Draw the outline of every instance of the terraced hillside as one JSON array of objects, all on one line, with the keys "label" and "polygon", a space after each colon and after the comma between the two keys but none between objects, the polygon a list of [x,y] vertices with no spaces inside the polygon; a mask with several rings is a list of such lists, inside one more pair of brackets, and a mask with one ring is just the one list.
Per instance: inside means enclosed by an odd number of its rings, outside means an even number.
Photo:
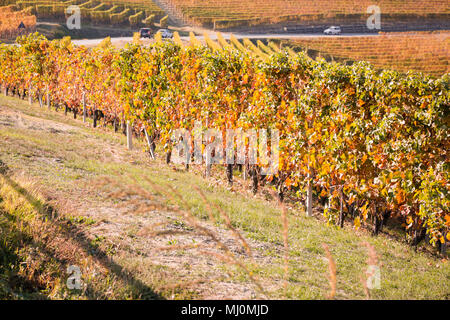
[{"label": "terraced hillside", "polygon": [[66,9],[71,5],[75,5],[80,6],[82,22],[91,24],[117,26],[150,26],[165,16],[164,11],[155,3],[151,0],[73,0],[65,1],[51,0],[23,1],[6,1],[0,2],[0,5],[14,5],[14,10],[22,10],[26,9],[30,12],[36,15],[39,21],[54,21],[63,22],[66,18]]},{"label": "terraced hillside", "polygon": [[208,26],[215,25],[217,29],[238,26],[247,26],[285,22],[293,22],[305,24],[321,21],[333,21],[337,19],[356,20],[367,20],[367,8],[372,5],[379,5],[385,19],[400,19],[445,16],[450,15],[450,2],[445,0],[432,0],[428,1],[420,0],[363,0],[359,1],[353,0],[337,0],[333,1],[325,0],[255,0],[251,1],[231,0],[169,0],[173,5],[181,10],[187,18],[201,25]]},{"label": "terraced hillside", "polygon": [[285,42],[287,45],[311,52],[317,51],[323,54],[331,56],[340,60],[362,61],[368,61],[378,68],[387,68],[405,72],[410,70],[417,71],[437,76],[450,72],[449,62],[450,60],[450,31],[429,33],[424,32],[408,33],[390,33],[375,37],[353,37],[311,38]]}]

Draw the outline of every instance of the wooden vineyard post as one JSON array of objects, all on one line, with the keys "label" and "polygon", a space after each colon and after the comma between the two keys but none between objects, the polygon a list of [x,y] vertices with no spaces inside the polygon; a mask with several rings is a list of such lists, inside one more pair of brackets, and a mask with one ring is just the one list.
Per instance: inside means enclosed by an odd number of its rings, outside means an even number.
[{"label": "wooden vineyard post", "polygon": [[210,178],[211,176],[211,165],[209,164],[207,164],[206,169],[206,178]]},{"label": "wooden vineyard post", "polygon": [[83,92],[82,100],[83,116],[83,123],[86,123],[86,105],[85,92]]},{"label": "wooden vineyard post", "polygon": [[313,199],[312,194],[312,176],[310,172],[308,175],[307,193],[306,206],[306,215],[307,217],[311,217],[312,215],[312,203]]},{"label": "wooden vineyard post", "polygon": [[[205,177],[208,178],[210,177],[211,173],[211,156],[211,151],[210,151],[206,153],[206,157],[205,162],[206,166],[205,171]],[[209,128],[209,116],[207,116],[206,119],[206,128]],[[205,145],[207,145],[208,141],[207,140]]]},{"label": "wooden vineyard post", "polygon": [[205,159],[206,164],[205,173],[206,178],[210,178],[211,174],[211,166],[212,168],[211,159],[211,154],[209,151],[206,155],[206,159]]},{"label": "wooden vineyard post", "polygon": [[38,98],[39,104],[42,109],[43,106],[43,96],[39,90],[38,94]]},{"label": "wooden vineyard post", "polygon": [[[308,217],[312,217],[313,212],[312,211],[312,204],[313,200],[312,189],[312,183],[313,177],[311,165],[308,161],[308,167],[307,184],[307,188],[306,209],[306,216]],[[307,129],[312,128],[312,124],[310,119],[307,124]],[[310,152],[310,143],[308,140],[308,152]]]},{"label": "wooden vineyard post", "polygon": [[32,105],[33,101],[32,94],[31,89],[32,91],[32,86],[30,83],[28,90],[29,105]]},{"label": "wooden vineyard post", "polygon": [[150,141],[150,136],[149,138],[148,132],[145,126],[144,128],[146,140],[148,145],[151,158],[154,160],[155,158],[153,150],[152,141]]},{"label": "wooden vineyard post", "polygon": [[339,189],[339,193],[340,209],[339,213],[340,221],[339,221],[341,229],[344,225],[344,219],[345,221],[344,214],[344,207],[343,209],[344,199],[343,186],[340,186]]},{"label": "wooden vineyard post", "polygon": [[132,142],[132,126],[131,126],[129,121],[127,121],[126,129],[127,135],[127,146],[128,150],[132,150],[133,147]]},{"label": "wooden vineyard post", "polygon": [[50,101],[50,94],[48,86],[47,87],[47,97],[46,101],[47,99],[47,105],[49,111],[50,109],[51,104]]}]

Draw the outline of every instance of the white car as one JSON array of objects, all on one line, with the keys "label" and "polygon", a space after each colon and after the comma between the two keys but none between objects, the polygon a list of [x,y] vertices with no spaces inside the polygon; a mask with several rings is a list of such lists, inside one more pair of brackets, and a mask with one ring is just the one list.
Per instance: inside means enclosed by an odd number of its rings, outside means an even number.
[{"label": "white car", "polygon": [[163,39],[169,38],[169,39],[173,38],[173,33],[166,29],[161,29],[157,31],[161,34],[161,35]]},{"label": "white car", "polygon": [[331,26],[331,27],[325,30],[324,33],[324,34],[329,35],[340,35],[342,32],[341,28],[337,26]]}]

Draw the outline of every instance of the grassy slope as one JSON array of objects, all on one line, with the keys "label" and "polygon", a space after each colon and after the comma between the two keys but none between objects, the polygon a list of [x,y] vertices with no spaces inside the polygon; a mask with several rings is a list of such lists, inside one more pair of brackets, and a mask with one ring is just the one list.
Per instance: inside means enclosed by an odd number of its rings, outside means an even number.
[{"label": "grassy slope", "polygon": [[[329,290],[327,275],[329,265],[321,243],[328,243],[337,266],[337,299],[366,298],[360,277],[367,268],[367,250],[361,243],[366,241],[374,245],[381,262],[381,289],[371,291],[372,298],[387,299],[421,299],[426,298],[449,299],[450,268],[448,263],[424,251],[416,252],[407,245],[386,234],[374,238],[361,231],[355,232],[349,227],[342,229],[327,226],[316,218],[306,218],[294,204],[289,212],[289,270],[287,287],[283,288],[283,246],[281,210],[274,202],[261,195],[254,197],[249,194],[247,183],[239,178],[232,189],[225,187],[223,169],[208,181],[197,173],[202,169],[193,167],[190,173],[164,164],[161,158],[152,162],[139,150],[130,152],[125,150],[125,138],[106,129],[92,129],[59,113],[30,106],[15,98],[1,96],[0,119],[5,110],[16,110],[0,123],[0,158],[12,178],[7,182],[3,173],[0,183],[0,207],[3,211],[2,216],[14,216],[7,223],[21,229],[24,215],[17,212],[15,201],[24,201],[10,185],[17,183],[36,196],[41,206],[50,201],[60,213],[64,234],[61,238],[67,237],[76,240],[73,247],[87,257],[81,263],[66,253],[66,260],[51,263],[43,256],[44,271],[52,264],[56,272],[48,273],[47,281],[65,283],[65,275],[61,270],[69,263],[80,263],[86,270],[99,264],[111,272],[99,272],[101,276],[85,280],[93,289],[74,295],[89,298],[152,298],[158,295],[162,298],[204,298],[217,297],[196,282],[182,289],[176,284],[187,279],[210,279],[213,275],[224,274],[216,289],[230,288],[227,296],[249,298],[260,296],[247,274],[234,265],[220,262],[212,255],[206,255],[201,263],[191,257],[198,253],[179,247],[174,255],[162,256],[159,264],[155,263],[143,241],[155,241],[142,235],[142,221],[156,223],[153,216],[134,222],[143,215],[138,208],[125,215],[107,213],[103,216],[93,212],[116,206],[135,208],[130,200],[138,194],[123,196],[136,187],[160,206],[182,205],[190,212],[203,221],[208,220],[207,206],[193,186],[198,186],[206,195],[209,201],[223,208],[230,215],[232,223],[248,240],[256,256],[253,260],[236,251],[236,255],[259,280],[266,291],[262,297],[304,299],[326,298]],[[185,237],[169,236],[158,242],[162,246],[175,246],[179,244],[207,242],[204,237],[190,239],[192,234]],[[40,287],[44,297],[75,296],[61,285],[52,285],[53,293]],[[220,215],[213,210],[219,221],[215,226],[208,222],[204,222],[219,233],[226,229]],[[15,243],[16,247],[8,250],[33,247],[32,242],[8,241],[3,243]],[[185,204],[165,192],[172,186],[185,199]],[[108,233],[108,224],[115,223],[120,220],[124,228]],[[11,285],[11,273],[1,269],[6,286]],[[8,262],[12,266],[14,259],[23,260],[29,256],[23,252]],[[72,233],[85,233],[88,241],[81,241]],[[24,114],[25,124],[17,119],[17,110]],[[187,221],[170,219],[178,226],[185,226]],[[204,261],[212,269],[212,273],[202,266]],[[20,270],[13,270],[13,274],[27,275]],[[32,239],[43,235],[29,232]],[[249,288],[252,294],[244,295],[245,288]],[[170,265],[167,260],[181,258]],[[1,233],[1,240],[5,242],[5,233]],[[56,246],[47,240],[47,246]],[[106,262],[98,257],[108,257]],[[36,211],[36,206],[27,210]]]}]

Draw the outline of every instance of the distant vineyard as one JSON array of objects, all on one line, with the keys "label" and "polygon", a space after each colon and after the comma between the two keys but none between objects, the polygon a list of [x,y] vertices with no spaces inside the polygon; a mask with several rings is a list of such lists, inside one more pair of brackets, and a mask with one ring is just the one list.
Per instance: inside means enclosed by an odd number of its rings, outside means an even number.
[{"label": "distant vineyard", "polygon": [[363,0],[359,1],[345,0],[326,1],[322,0],[255,0],[251,1],[233,0],[171,0],[174,6],[180,9],[186,17],[203,25],[215,25],[219,27],[247,26],[288,21],[296,21],[303,24],[313,21],[326,19],[367,17],[366,12],[368,7],[372,5],[380,6],[384,17],[426,17],[427,15],[450,14],[450,3],[445,0],[432,0],[428,1],[420,0]]},{"label": "distant vineyard", "polygon": [[[32,15],[29,10],[15,11],[13,10],[14,8],[10,6],[6,6],[4,7],[0,7],[0,39],[12,39],[16,38],[19,34],[23,33],[27,33],[35,30],[36,24],[36,16]],[[18,27],[22,21],[25,27],[26,28],[18,30]]]},{"label": "distant vineyard", "polygon": [[[199,124],[201,133],[208,128],[215,128],[225,136],[227,128],[275,128],[279,130],[279,173],[263,178],[259,171],[267,165],[260,161],[262,149],[258,153],[258,164],[250,164],[248,153],[244,165],[252,180],[254,193],[262,179],[276,188],[281,200],[287,189],[300,196],[315,192],[317,199],[326,203],[324,214],[328,222],[343,225],[345,219],[352,219],[356,229],[362,225],[373,226],[373,233],[378,233],[389,218],[394,218],[410,237],[411,243],[416,244],[428,236],[432,243],[440,245],[450,241],[449,163],[448,158],[449,75],[434,79],[418,74],[405,75],[390,70],[378,71],[365,62],[349,66],[312,60],[304,54],[281,52],[271,44],[258,43],[258,47],[245,40],[242,44],[231,38],[232,46],[219,37],[219,43],[206,39],[208,46],[202,46],[191,33],[191,46],[178,45],[179,37],[174,36],[176,44],[158,40],[148,48],[137,43],[116,50],[107,40],[94,49],[74,46],[68,38],[51,42],[40,36],[32,35],[18,39],[19,46],[0,45],[0,81],[6,93],[23,94],[30,91],[42,104],[44,99],[77,115],[87,111],[94,118],[94,128],[100,118],[118,128],[118,123],[131,124],[136,134],[146,136],[150,151],[157,141],[164,147],[167,163],[171,160],[172,149],[175,145],[174,130],[184,128],[191,131]],[[227,178],[232,179],[232,164],[227,164]],[[205,138],[200,149],[210,142]]]},{"label": "distant vineyard", "polygon": [[150,26],[159,19],[165,16],[164,11],[151,0],[104,0],[100,1],[94,0],[70,0],[66,1],[50,0],[39,0],[35,1],[15,1],[14,3],[17,8],[22,10],[26,9],[37,16],[37,20],[52,20],[63,21],[67,17],[66,10],[70,5],[77,5],[81,10],[81,17],[83,22],[102,25],[118,25],[143,26],[145,25]]},{"label": "distant vineyard", "polygon": [[426,33],[398,33],[386,34],[376,37],[354,37],[310,38],[285,42],[286,45],[299,49],[317,51],[322,54],[330,56],[340,60],[367,61],[373,64],[376,68],[383,69],[392,69],[403,72],[406,72],[410,70],[417,71],[436,76],[440,76],[450,71],[449,60],[450,62],[450,32]]}]

